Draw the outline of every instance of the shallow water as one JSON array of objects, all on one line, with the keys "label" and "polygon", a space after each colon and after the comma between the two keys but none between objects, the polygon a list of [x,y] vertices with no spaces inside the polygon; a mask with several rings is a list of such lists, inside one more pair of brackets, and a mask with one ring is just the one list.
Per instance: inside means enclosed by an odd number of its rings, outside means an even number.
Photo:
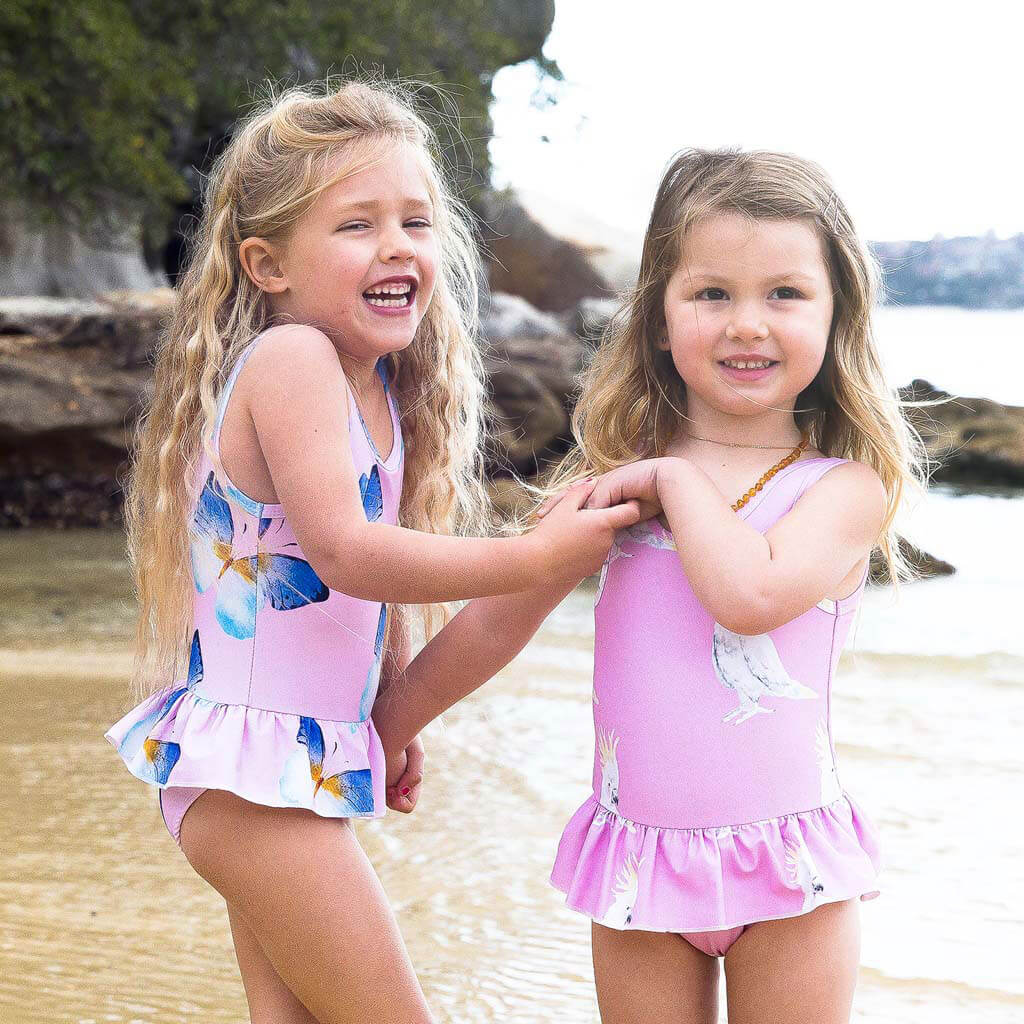
[{"label": "shallow water", "polygon": [[[125,710],[131,611],[118,534],[91,532],[0,533],[0,771],[5,783],[0,789],[0,1019],[11,1024],[86,1022],[244,1021],[248,1018],[221,901],[190,869],[163,829],[152,793],[127,775],[101,732]],[[1024,831],[1017,820],[1024,770],[1024,640],[1018,627],[1022,554],[1014,544],[1024,501],[938,493],[916,515],[911,537],[962,568],[956,577],[907,586],[895,605],[887,591],[871,592],[838,678],[835,717],[843,781],[880,825],[887,861],[882,898],[864,905],[863,961],[855,1021],[1003,1024],[1024,1019],[1024,975],[1019,955],[1024,931]],[[564,908],[546,879],[561,826],[587,793],[591,757],[590,676],[592,586],[584,585],[552,616],[521,657],[481,693],[463,702],[428,731],[428,780],[416,815],[362,824],[359,832],[395,904],[411,953],[440,1022],[596,1022],[586,922]]]}]

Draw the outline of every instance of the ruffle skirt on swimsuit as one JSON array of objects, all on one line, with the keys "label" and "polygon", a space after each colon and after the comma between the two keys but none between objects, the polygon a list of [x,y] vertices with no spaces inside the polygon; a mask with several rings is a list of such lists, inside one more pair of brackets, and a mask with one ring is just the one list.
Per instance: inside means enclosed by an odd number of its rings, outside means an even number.
[{"label": "ruffle skirt on swimsuit", "polygon": [[602,807],[593,796],[575,813],[563,833],[551,877],[552,884],[566,895],[566,905],[608,927],[663,932],[691,932],[727,929],[755,922],[797,916],[825,903],[876,896],[880,859],[874,829],[846,795],[823,807],[770,819],[734,826],[685,829],[662,828],[631,822]]},{"label": "ruffle skirt on swimsuit", "polygon": [[105,734],[134,776],[154,786],[210,788],[229,791],[253,803],[276,807],[303,807],[325,817],[376,817],[385,814],[383,750],[371,720],[344,722],[212,701],[184,688],[168,688],[158,692],[128,713]]}]

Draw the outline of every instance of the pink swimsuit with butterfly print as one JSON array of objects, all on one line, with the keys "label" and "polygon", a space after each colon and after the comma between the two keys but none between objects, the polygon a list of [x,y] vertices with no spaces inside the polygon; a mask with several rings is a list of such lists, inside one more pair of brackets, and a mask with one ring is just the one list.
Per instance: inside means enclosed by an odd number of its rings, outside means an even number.
[{"label": "pink swimsuit with butterfly print", "polygon": [[[280,505],[262,503],[245,496],[204,454],[196,473],[190,528],[194,615],[187,677],[157,692],[117,722],[106,734],[134,776],[159,788],[164,821],[176,841],[187,807],[208,788],[227,790],[251,802],[276,807],[304,807],[326,817],[369,817],[385,814],[383,751],[370,717],[380,675],[387,607],[328,589],[304,557]],[[350,446],[367,519],[395,525],[401,496],[404,454],[398,413],[381,362],[380,371],[391,415],[394,442],[387,459],[380,456],[349,393]],[[219,460],[219,433],[234,384],[258,338],[241,355],[220,396],[212,443]]]},{"label": "pink swimsuit with butterfly print", "polygon": [[[594,717],[596,741],[592,795],[574,815],[561,838],[551,882],[566,895],[567,905],[607,927],[678,933],[709,955],[723,955],[749,924],[803,914],[821,904],[875,895],[879,858],[874,829],[839,784],[831,727],[831,683],[865,583],[841,601],[823,600],[798,617],[758,637],[735,634],[716,623],[689,586],[670,533],[654,519],[619,534],[603,569],[595,611]],[[739,514],[762,534],[780,519],[806,490],[843,459],[814,458],[798,461],[778,473]]]}]

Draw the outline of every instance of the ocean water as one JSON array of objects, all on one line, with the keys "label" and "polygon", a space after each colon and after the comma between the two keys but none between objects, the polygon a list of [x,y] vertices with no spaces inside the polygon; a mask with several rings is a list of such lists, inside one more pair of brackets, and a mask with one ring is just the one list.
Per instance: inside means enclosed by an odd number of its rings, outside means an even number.
[{"label": "ocean water", "polygon": [[879,308],[875,317],[877,339],[888,376],[894,386],[905,385],[915,378],[923,378],[942,390],[968,397],[984,397],[1008,405],[1024,405],[1024,375],[1014,371],[1024,347],[1024,310],[970,310],[953,307],[901,306],[897,304]]},{"label": "ocean water", "polygon": [[[886,863],[881,897],[863,906],[863,963],[853,1017],[860,1024],[1008,1024],[1024,1020],[1024,831],[1019,818],[1024,771],[1024,631],[1020,626],[1024,499],[996,493],[962,495],[937,487],[913,510],[905,527],[912,540],[958,567],[954,576],[868,592],[835,682],[834,725],[843,782],[880,828]],[[247,1017],[222,903],[192,872],[161,826],[153,794],[126,773],[101,733],[126,708],[132,612],[121,538],[113,532],[0,532],[0,821],[0,1019],[11,1024],[155,1024],[166,1021],[239,1022]],[[411,953],[439,1022],[534,1024],[538,1021],[596,1022],[586,922],[566,909],[546,879],[561,827],[588,792],[592,743],[590,691],[593,582],[570,595],[513,665],[427,730],[428,772],[420,807],[410,819],[395,815],[360,826],[361,836],[395,906]],[[879,321],[889,359],[905,359],[910,374],[963,394],[996,393],[964,352],[1005,368],[1021,336],[1024,315],[965,314],[952,322],[936,311],[890,310]],[[1024,388],[1004,374],[1002,400],[1024,402]]]}]

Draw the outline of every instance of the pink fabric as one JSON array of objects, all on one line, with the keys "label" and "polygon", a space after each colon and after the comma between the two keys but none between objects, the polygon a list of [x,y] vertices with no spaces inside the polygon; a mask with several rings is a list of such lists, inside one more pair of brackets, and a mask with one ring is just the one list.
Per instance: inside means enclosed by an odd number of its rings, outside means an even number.
[{"label": "pink fabric", "polygon": [[182,822],[186,813],[199,796],[208,791],[203,788],[168,787],[159,791],[159,804],[162,818],[173,839],[180,845],[180,833]]},{"label": "pink fabric", "polygon": [[[620,533],[603,570],[595,612],[594,722],[597,741],[591,798],[575,813],[562,838],[551,878],[571,907],[608,926],[684,933],[730,929],[758,921],[801,914],[818,905],[873,893],[880,858],[873,829],[842,789],[835,760],[830,721],[831,680],[864,585],[840,602],[824,601],[771,632],[757,637],[740,636],[716,624],[689,587],[670,533],[653,520]],[[778,474],[739,514],[762,533],[782,517],[806,490],[843,459],[800,460]]]},{"label": "pink fabric", "polygon": [[716,957],[725,956],[733,944],[746,930],[746,926],[741,926],[736,928],[710,932],[694,932],[684,933],[681,937],[697,949],[709,956]]},{"label": "pink fabric", "polygon": [[[261,504],[243,493],[204,455],[194,479],[195,505],[190,521],[194,583],[194,619],[189,676],[164,687],[118,721],[106,734],[134,775],[162,789],[224,789],[264,806],[302,806],[329,817],[378,816],[385,812],[383,751],[369,716],[379,680],[386,613],[380,602],[361,600],[326,587],[304,557],[280,505]],[[388,391],[395,445],[386,459],[379,456],[350,395],[350,444],[367,518],[396,524],[401,493],[404,455],[398,412]],[[230,393],[255,340],[238,362],[222,393],[212,447],[218,451],[220,427]],[[176,807],[180,794],[168,799]]]}]

